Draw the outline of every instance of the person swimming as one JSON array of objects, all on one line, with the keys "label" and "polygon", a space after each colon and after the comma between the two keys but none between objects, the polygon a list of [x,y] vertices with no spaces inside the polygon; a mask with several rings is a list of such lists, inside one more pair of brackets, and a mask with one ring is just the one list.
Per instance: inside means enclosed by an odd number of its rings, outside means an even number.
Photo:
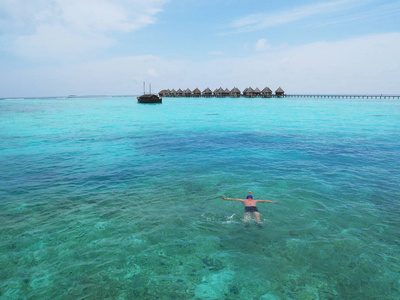
[{"label": "person swimming", "polygon": [[261,222],[260,218],[260,214],[258,210],[257,205],[258,202],[263,202],[274,203],[276,204],[280,202],[275,202],[268,200],[254,200],[253,196],[252,195],[250,190],[249,194],[246,199],[225,198],[224,196],[220,197],[224,200],[240,201],[244,203],[245,207],[245,221],[251,220],[250,219],[252,214],[255,216],[257,224]]}]

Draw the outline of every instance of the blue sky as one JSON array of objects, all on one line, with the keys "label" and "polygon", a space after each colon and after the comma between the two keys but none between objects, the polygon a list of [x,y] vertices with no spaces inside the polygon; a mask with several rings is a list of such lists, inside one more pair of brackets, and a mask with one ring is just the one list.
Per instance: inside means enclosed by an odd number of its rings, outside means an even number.
[{"label": "blue sky", "polygon": [[268,1],[242,0],[13,0],[0,0],[0,97],[84,95],[110,95],[141,94],[143,81],[152,83],[153,90],[187,88],[244,88],[249,86],[263,88],[267,86],[274,90],[281,86],[288,93],[355,93],[400,94],[400,1],[384,0]]}]

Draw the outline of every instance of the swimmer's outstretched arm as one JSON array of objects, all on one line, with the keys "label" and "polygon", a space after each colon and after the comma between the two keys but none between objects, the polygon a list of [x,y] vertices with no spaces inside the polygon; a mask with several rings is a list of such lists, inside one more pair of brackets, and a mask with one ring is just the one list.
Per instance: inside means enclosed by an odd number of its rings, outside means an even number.
[{"label": "swimmer's outstretched arm", "polygon": [[[240,201],[247,201],[247,199],[241,199],[229,198],[225,198],[224,196],[220,197],[224,200]],[[268,200],[253,200],[256,202],[266,202],[271,203],[278,204],[281,202],[276,202]]]},{"label": "swimmer's outstretched arm", "polygon": [[260,202],[264,202],[273,203],[277,204],[281,202],[275,202],[268,200],[255,200],[253,201]]},{"label": "swimmer's outstretched arm", "polygon": [[246,199],[239,199],[229,198],[225,198],[224,196],[220,197],[224,200],[240,201],[246,201]]}]

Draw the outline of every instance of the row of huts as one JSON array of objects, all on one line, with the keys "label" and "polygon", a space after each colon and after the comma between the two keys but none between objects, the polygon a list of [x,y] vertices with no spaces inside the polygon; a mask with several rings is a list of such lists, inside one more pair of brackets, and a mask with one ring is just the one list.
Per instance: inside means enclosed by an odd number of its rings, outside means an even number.
[{"label": "row of huts", "polygon": [[284,97],[285,93],[282,88],[279,87],[273,94],[272,90],[268,87],[266,87],[262,90],[258,89],[259,88],[253,89],[251,87],[244,89],[242,93],[237,87],[233,88],[232,90],[224,89],[221,87],[213,91],[209,88],[207,88],[202,92],[197,88],[192,91],[189,88],[185,90],[178,89],[177,92],[175,89],[169,90],[163,90],[159,92],[159,97],[222,97],[250,97],[248,98],[261,97],[267,98],[276,97]]}]

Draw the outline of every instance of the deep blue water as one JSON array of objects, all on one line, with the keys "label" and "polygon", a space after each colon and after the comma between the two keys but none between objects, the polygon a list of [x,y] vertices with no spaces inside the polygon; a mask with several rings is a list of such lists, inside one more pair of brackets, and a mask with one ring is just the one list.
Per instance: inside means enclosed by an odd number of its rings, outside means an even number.
[{"label": "deep blue water", "polygon": [[[0,299],[339,299],[400,299],[400,102],[388,100],[320,99],[228,99],[165,98],[162,105],[139,105],[134,98],[38,99],[0,101]],[[258,203],[262,217],[262,229],[252,222],[248,228],[243,222],[243,203],[222,200],[221,196],[243,199],[250,189],[256,199],[268,199],[281,204]]]}]

